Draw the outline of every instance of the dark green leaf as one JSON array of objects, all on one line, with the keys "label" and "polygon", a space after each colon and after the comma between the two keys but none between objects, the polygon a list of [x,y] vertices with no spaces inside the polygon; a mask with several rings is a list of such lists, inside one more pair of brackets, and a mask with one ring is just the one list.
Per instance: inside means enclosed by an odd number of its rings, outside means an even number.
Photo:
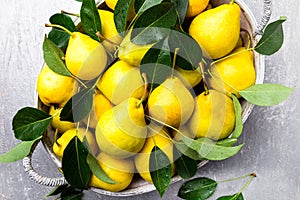
[{"label": "dark green leaf", "polygon": [[196,151],[190,148],[185,144],[182,142],[176,142],[174,143],[177,149],[186,156],[194,160],[203,160],[204,158],[200,156],[199,155]]},{"label": "dark green leaf", "polygon": [[189,1],[187,0],[171,0],[172,3],[173,1],[176,11],[177,15],[178,15],[179,22],[181,25],[184,21],[187,11]]},{"label": "dark green leaf", "polygon": [[141,15],[141,13],[142,13],[148,9],[156,5],[160,4],[163,0],[135,0],[134,3],[134,7],[137,14],[137,15]]},{"label": "dark green leaf", "polygon": [[107,175],[103,170],[99,164],[97,160],[93,155],[89,153],[87,157],[87,162],[90,168],[90,169],[95,176],[100,180],[101,180],[106,183],[113,184],[117,183],[114,181],[109,177]]},{"label": "dark green leaf", "polygon": [[172,3],[161,3],[161,4],[154,6],[147,10],[143,13],[141,15],[136,21],[133,28],[131,35],[131,41],[136,44],[151,44],[160,41],[168,35],[170,30],[168,29],[175,25],[177,20],[177,15],[174,7]]},{"label": "dark green leaf", "polygon": [[216,144],[219,146],[231,147],[232,146],[237,142],[237,139],[235,138],[228,138],[224,139],[219,141],[218,140]]},{"label": "dark green leaf", "polygon": [[88,186],[89,181],[91,173],[89,166],[86,160],[88,155],[88,152],[76,135],[69,143],[64,151],[63,155],[62,164],[62,170],[64,174],[64,176],[69,184],[74,187],[80,189],[86,189]]},{"label": "dark green leaf", "polygon": [[243,129],[242,114],[242,107],[239,101],[235,95],[232,95],[233,105],[234,103],[235,117],[235,127],[233,132],[231,138],[239,138],[242,133]]},{"label": "dark green leaf", "polygon": [[186,70],[195,70],[199,65],[202,59],[202,51],[199,45],[195,40],[185,33],[174,30],[170,31],[169,44],[171,52],[174,52],[177,47],[179,50],[177,56],[176,62],[176,66]]},{"label": "dark green leaf", "polygon": [[171,181],[171,176],[172,170],[170,162],[168,158],[163,151],[161,151],[159,147],[155,146],[154,146],[150,155],[149,167],[150,171],[151,178],[153,182],[153,183],[161,197],[162,197],[164,193],[165,193],[169,186]]},{"label": "dark green leaf", "polygon": [[177,173],[183,178],[186,179],[190,178],[194,176],[197,170],[197,162],[181,153],[180,152],[176,147],[175,145],[173,148],[173,152],[174,162],[176,169]]},{"label": "dark green leaf", "polygon": [[[49,39],[56,44],[58,48],[63,48],[67,47],[70,35],[64,31],[56,28],[54,28],[49,32],[48,37]],[[67,15],[58,13],[53,15],[52,15],[49,20],[51,24],[61,25],[62,26],[66,28],[70,31],[73,32],[77,31],[77,29],[72,19]]]},{"label": "dark green leaf", "polygon": [[117,30],[119,34],[123,37],[126,30],[127,23],[130,10],[132,6],[133,0],[118,0],[114,10],[114,22]]},{"label": "dark green leaf", "polygon": [[62,193],[68,186],[69,185],[62,185],[57,187],[56,187],[46,196],[54,196]]},{"label": "dark green leaf", "polygon": [[141,62],[140,70],[141,74],[146,73],[148,79],[150,92],[151,91],[156,87],[162,83],[166,78],[170,76],[172,70],[171,67],[171,56],[169,50],[167,39],[164,40],[156,44],[151,48],[148,51],[143,58]]},{"label": "dark green leaf", "polygon": [[238,92],[244,98],[250,103],[255,105],[264,106],[269,106],[276,105],[284,101],[294,90],[294,88],[290,88],[282,85],[274,84],[257,84]]},{"label": "dark green leaf", "polygon": [[84,0],[76,0],[74,1],[82,2]]},{"label": "dark green leaf", "polygon": [[36,139],[40,137],[45,131],[49,125],[52,119],[52,116],[42,111],[35,108],[27,107],[25,107],[18,111],[14,117],[13,120],[12,124],[14,132],[16,138],[23,141],[31,141]]},{"label": "dark green leaf", "polygon": [[178,192],[178,196],[181,198],[186,199],[201,200],[205,200],[209,198],[215,191],[217,186],[217,182],[211,179],[203,177],[199,177],[201,178],[196,178],[188,181],[184,183],[181,187]]},{"label": "dark green leaf", "polygon": [[94,90],[91,88],[85,88],[73,96],[66,104],[63,108],[60,115],[61,120],[66,121],[74,122],[78,122],[84,119],[89,113],[92,107],[93,103],[93,98]]},{"label": "dark green leaf", "polygon": [[183,136],[183,142],[190,148],[194,150],[202,157],[208,160],[223,160],[233,156],[239,152],[243,145],[244,144],[242,144],[238,146],[230,147],[226,147],[218,145],[213,141],[207,138],[200,138],[196,140],[191,139],[185,136]]},{"label": "dark green leaf", "polygon": [[282,23],[286,21],[287,18],[285,17],[280,17],[280,19],[274,22],[269,24],[265,29],[261,39],[255,47],[254,49],[259,53],[265,55],[271,55],[278,51],[281,47],[283,43],[284,37]]},{"label": "dark green leaf", "polygon": [[71,76],[71,74],[66,67],[66,66],[63,60],[61,59],[64,57],[64,53],[49,39],[45,36],[43,44],[43,49],[44,59],[49,68],[53,71],[61,75],[67,76]]},{"label": "dark green leaf", "polygon": [[218,198],[217,200],[244,200],[242,193],[238,193],[230,196],[223,196]]},{"label": "dark green leaf", "polygon": [[100,32],[102,35],[102,27],[100,17],[94,0],[83,0],[83,2],[80,11],[80,16],[82,27],[87,34],[88,35],[95,40],[100,41],[101,41],[96,35],[97,32]]},{"label": "dark green leaf", "polygon": [[4,154],[0,155],[0,163],[5,163],[14,162],[20,160],[29,155],[30,152],[33,144],[38,140],[42,138],[40,137],[32,141],[23,141],[18,144],[12,149]]},{"label": "dark green leaf", "polygon": [[62,200],[81,200],[81,197],[84,195],[82,190],[77,189],[71,186],[70,186],[68,187],[62,191],[61,196],[60,195],[61,199]]}]

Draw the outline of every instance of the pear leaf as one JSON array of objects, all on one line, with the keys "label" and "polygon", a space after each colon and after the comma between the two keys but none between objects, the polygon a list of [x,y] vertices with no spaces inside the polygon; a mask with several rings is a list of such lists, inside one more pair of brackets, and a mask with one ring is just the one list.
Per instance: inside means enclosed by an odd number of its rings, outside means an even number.
[{"label": "pear leaf", "polygon": [[88,155],[88,152],[76,135],[68,144],[64,151],[62,161],[62,170],[64,174],[64,176],[69,184],[74,187],[80,189],[86,189],[88,186],[89,181],[91,173],[89,166],[86,160]]},{"label": "pear leaf", "polygon": [[180,188],[178,192],[178,196],[181,198],[186,199],[201,200],[205,200],[212,196],[212,195],[215,191],[218,184],[216,181],[205,177],[200,177],[188,181],[183,184]]},{"label": "pear leaf", "polygon": [[276,105],[284,101],[293,92],[295,88],[290,88],[282,85],[276,84],[256,84],[252,86],[245,89],[241,91],[239,91],[239,94],[249,102],[249,103],[260,106],[269,106]]},{"label": "pear leaf", "polygon": [[219,141],[218,140],[216,144],[220,146],[229,147],[233,146],[238,140],[236,139],[238,138],[228,138],[224,139]]},{"label": "pear leaf", "polygon": [[182,24],[183,23],[187,12],[189,1],[187,0],[171,0],[172,3],[174,3],[175,9],[179,20],[179,24]]},{"label": "pear leaf", "polygon": [[67,184],[65,185],[63,185],[55,187],[51,192],[47,194],[47,197],[52,196],[54,196],[62,193],[68,186]]},{"label": "pear leaf", "polygon": [[172,171],[171,165],[169,160],[165,153],[158,147],[154,146],[150,155],[149,167],[151,178],[155,187],[160,195],[162,197],[164,193],[165,193],[169,186],[171,181]]},{"label": "pear leaf", "polygon": [[64,57],[64,53],[49,39],[45,36],[43,44],[43,51],[44,59],[49,68],[56,73],[65,76],[71,76],[71,74],[68,70],[62,58]]},{"label": "pear leaf", "polygon": [[176,169],[177,172],[182,178],[187,179],[192,177],[196,174],[197,168],[197,163],[195,160],[188,157],[183,154],[174,146],[173,148],[173,152],[174,162]]},{"label": "pear leaf", "polygon": [[127,23],[130,10],[132,6],[133,0],[118,0],[114,10],[114,22],[117,30],[119,34],[123,37],[126,30]]},{"label": "pear leaf", "polygon": [[242,133],[243,129],[242,114],[242,107],[239,101],[235,95],[232,95],[233,105],[234,103],[235,117],[235,127],[233,132],[231,138],[239,138],[239,137]]},{"label": "pear leaf", "polygon": [[278,51],[282,46],[284,38],[283,28],[282,25],[286,20],[287,18],[283,16],[278,20],[269,24],[265,29],[263,34],[261,38],[257,44],[254,48],[258,53],[265,55],[271,55]]},{"label": "pear leaf", "polygon": [[199,155],[196,151],[190,148],[185,144],[182,142],[176,142],[174,143],[176,147],[181,153],[190,158],[194,160],[203,160],[204,158],[200,156]]},{"label": "pear leaf", "polygon": [[97,41],[101,41],[101,39],[96,36],[97,31],[98,32],[102,34],[102,27],[100,17],[94,0],[83,0],[82,3],[82,5],[80,11],[80,16],[82,27],[87,34],[88,35],[92,38]]},{"label": "pear leaf", "polygon": [[16,138],[23,141],[30,141],[35,140],[44,134],[52,119],[52,116],[38,109],[29,107],[25,107],[25,108],[20,109],[13,118],[12,124],[14,132]]},{"label": "pear leaf", "polygon": [[93,103],[93,99],[94,89],[92,88],[84,88],[70,99],[63,108],[60,114],[60,119],[63,121],[78,122],[84,119],[89,113],[92,108]]},{"label": "pear leaf", "polygon": [[7,163],[14,162],[20,160],[29,155],[30,152],[33,144],[38,140],[42,138],[40,137],[36,139],[31,141],[23,141],[18,144],[13,148],[9,151],[4,154],[0,155],[0,163]]},{"label": "pear leaf", "polygon": [[[58,48],[63,48],[67,47],[70,36],[69,34],[62,30],[56,28],[52,28],[48,35],[48,38],[58,46]],[[72,19],[72,18],[67,15],[59,13],[55,13],[57,14],[52,15],[49,20],[51,24],[61,25],[62,26],[68,29],[68,30],[72,32],[77,31],[77,29]]]},{"label": "pear leaf", "polygon": [[179,50],[177,56],[176,62],[176,66],[186,70],[195,70],[198,66],[202,59],[202,51],[198,43],[191,37],[185,33],[175,30],[171,30],[170,33],[169,40],[169,44],[171,52],[174,52],[177,47]]},{"label": "pear leaf", "polygon": [[107,175],[103,170],[99,164],[96,158],[90,153],[89,153],[87,157],[87,162],[93,174],[100,180],[106,183],[111,184],[115,184],[116,182],[114,181],[108,176]]},{"label": "pear leaf", "polygon": [[148,79],[149,85],[149,90],[151,91],[156,87],[162,83],[166,78],[170,76],[171,72],[171,57],[168,44],[167,39],[165,39],[151,47],[142,59],[140,69],[140,73],[146,73]]},{"label": "pear leaf", "polygon": [[136,21],[133,27],[131,34],[131,41],[136,44],[151,44],[160,41],[168,35],[171,27],[175,26],[177,19],[177,15],[173,3],[162,3],[157,5],[150,8],[141,14],[141,15]]},{"label": "pear leaf", "polygon": [[183,142],[190,148],[194,150],[202,157],[208,160],[223,160],[233,156],[237,154],[243,146],[243,144],[239,145],[240,146],[229,147],[221,146],[217,144],[213,141],[207,138],[200,138],[196,140],[194,140],[185,136],[181,136],[183,137]]},{"label": "pear leaf", "polygon": [[242,194],[243,193],[238,193],[233,195],[227,196],[223,196],[218,198],[217,200],[244,200],[244,198]]},{"label": "pear leaf", "polygon": [[139,16],[145,11],[150,8],[161,3],[164,0],[135,0],[134,3],[134,7],[137,14]]},{"label": "pear leaf", "polygon": [[84,195],[82,190],[80,189],[75,188],[71,186],[68,186],[68,187],[64,189],[61,193],[60,198],[62,200],[81,200],[83,196]]}]

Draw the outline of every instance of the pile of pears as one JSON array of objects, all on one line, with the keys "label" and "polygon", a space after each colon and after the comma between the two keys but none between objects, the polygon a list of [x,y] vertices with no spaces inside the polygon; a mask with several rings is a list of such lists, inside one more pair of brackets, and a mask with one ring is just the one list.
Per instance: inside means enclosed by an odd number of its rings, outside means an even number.
[{"label": "pile of pears", "polygon": [[[87,141],[94,156],[100,159],[99,163],[110,178],[117,182],[113,184],[107,184],[93,176],[89,185],[115,192],[125,190],[131,182],[136,171],[145,181],[152,182],[149,170],[149,160],[151,151],[154,146],[158,146],[168,157],[172,166],[172,175],[176,174],[173,153],[174,141],[182,140],[179,132],[192,139],[207,138],[216,141],[229,137],[235,126],[235,113],[232,95],[240,98],[239,91],[255,84],[256,77],[253,56],[253,52],[247,49],[245,39],[241,38],[240,17],[240,7],[232,1],[225,4],[214,6],[207,0],[189,0],[187,14],[182,26],[186,33],[198,43],[203,53],[203,60],[192,70],[181,69],[173,62],[171,67],[172,73],[161,83],[154,86],[149,75],[140,71],[141,60],[153,44],[141,45],[135,44],[130,41],[131,31],[121,37],[116,29],[113,12],[117,1],[106,1],[104,9],[98,9],[102,24],[102,34],[103,42],[97,41],[83,32],[69,32],[70,36],[67,48],[63,50],[65,54],[64,59],[66,66],[72,76],[64,76],[54,72],[46,65],[39,74],[37,84],[37,92],[42,103],[49,107],[50,114],[54,116],[51,127],[56,131],[53,151],[61,160],[64,150],[72,138],[78,135],[81,141],[86,134]],[[92,111],[79,123],[63,121],[59,118],[61,110],[71,98],[85,87],[91,85],[94,90]],[[128,20],[133,19],[136,13],[132,11]]]}]

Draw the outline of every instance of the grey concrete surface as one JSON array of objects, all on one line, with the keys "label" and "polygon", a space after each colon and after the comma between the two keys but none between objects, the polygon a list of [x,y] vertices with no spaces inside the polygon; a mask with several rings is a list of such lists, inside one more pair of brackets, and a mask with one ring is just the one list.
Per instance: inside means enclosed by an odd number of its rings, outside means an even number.
[{"label": "grey concrete surface", "polygon": [[[245,146],[239,154],[225,161],[211,162],[199,170],[198,176],[204,176],[220,180],[231,178],[249,173],[256,172],[258,176],[244,192],[245,200],[293,200],[300,199],[300,103],[300,84],[299,41],[300,25],[300,1],[274,1],[272,20],[278,19],[280,15],[288,16],[288,21],[284,24],[285,40],[283,48],[276,54],[266,58],[265,82],[283,84],[289,86],[298,86],[293,94],[282,104],[271,107],[255,107],[251,115],[245,124],[244,132],[240,142],[244,142]],[[19,142],[14,138],[12,130],[12,118],[17,110],[25,106],[35,106],[36,97],[35,86],[37,76],[41,67],[42,59],[42,44],[43,36],[47,31],[43,24],[48,21],[49,16],[63,9],[69,11],[78,12],[81,3],[71,0],[46,0],[42,1],[36,0],[21,1],[13,0],[1,0],[0,13],[0,153],[4,153]],[[29,200],[40,199],[52,189],[48,187],[41,186],[33,182],[24,174],[21,162],[0,165],[0,200],[12,200],[25,199]],[[58,175],[57,168],[49,158],[42,146],[39,146],[34,155],[34,167],[43,174],[54,177]],[[238,181],[219,185],[216,194],[210,199],[216,199],[217,196],[236,193],[242,186],[243,182]],[[258,19],[262,16],[262,0],[244,0]],[[176,195],[182,181],[170,187],[163,199],[178,199]],[[84,199],[104,199],[113,200],[117,198],[98,195],[89,191],[85,193]],[[123,199],[160,199],[156,191],[147,194]]]}]

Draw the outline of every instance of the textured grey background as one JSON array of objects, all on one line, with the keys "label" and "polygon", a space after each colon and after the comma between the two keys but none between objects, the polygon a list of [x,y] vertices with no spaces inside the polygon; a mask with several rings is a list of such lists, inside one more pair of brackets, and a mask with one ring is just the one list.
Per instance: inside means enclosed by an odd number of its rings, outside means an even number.
[{"label": "textured grey background", "polygon": [[[288,16],[288,21],[284,24],[285,34],[285,42],[282,50],[272,56],[266,58],[266,71],[265,82],[278,83],[290,86],[298,86],[290,98],[280,105],[271,107],[255,107],[249,119],[247,120],[241,142],[247,143],[240,153],[234,157],[224,161],[216,162],[211,162],[199,170],[199,176],[205,176],[220,180],[231,178],[252,172],[256,172],[258,176],[250,185],[244,193],[245,199],[251,200],[276,199],[292,200],[300,199],[300,150],[299,146],[300,136],[300,105],[299,54],[299,44],[300,22],[299,17],[300,1],[274,1],[272,20],[278,19],[282,15]],[[0,154],[9,150],[18,142],[13,135],[11,123],[13,116],[17,110],[25,106],[35,106],[36,95],[35,90],[36,79],[42,64],[42,39],[47,30],[43,26],[50,16],[62,9],[75,12],[79,11],[80,3],[73,0],[30,0],[26,1],[8,0],[1,0],[0,13],[0,100]],[[0,199],[6,200],[15,199],[41,199],[51,188],[38,185],[30,180],[24,173],[21,162],[0,165]],[[45,175],[54,176],[58,175],[57,169],[41,146],[39,146],[34,156],[34,161],[36,169]],[[219,186],[215,195],[212,199],[224,194],[231,194],[238,191],[242,186],[244,182],[238,181]],[[244,0],[259,20],[262,14],[262,0]],[[182,182],[171,186],[163,199],[177,199],[176,194]],[[98,195],[92,192],[86,192],[85,199],[108,199],[112,200],[117,198]],[[146,194],[129,199],[160,199],[156,192]]]}]

